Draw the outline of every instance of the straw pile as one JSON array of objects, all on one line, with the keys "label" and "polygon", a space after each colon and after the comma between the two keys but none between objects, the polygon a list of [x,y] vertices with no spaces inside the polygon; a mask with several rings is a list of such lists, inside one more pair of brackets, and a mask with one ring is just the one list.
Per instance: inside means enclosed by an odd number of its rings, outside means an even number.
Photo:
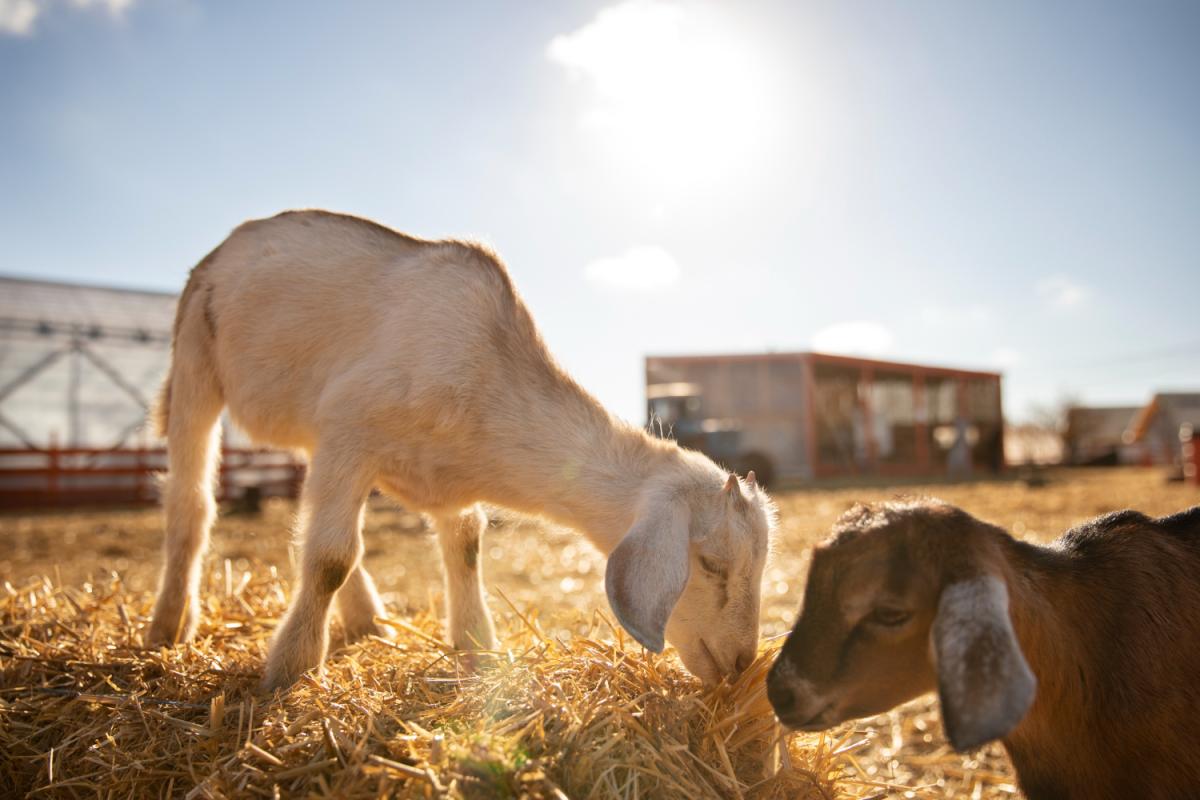
[{"label": "straw pile", "polygon": [[[933,696],[833,730],[828,737],[796,737],[787,743],[792,765],[765,782],[773,735],[761,697],[762,662],[737,686],[703,693],[672,658],[647,657],[591,610],[604,607],[603,557],[566,529],[512,520],[489,532],[481,556],[502,643],[511,650],[474,672],[443,647],[437,618],[440,560],[435,542],[417,518],[380,503],[368,509],[365,530],[367,564],[401,624],[392,642],[371,641],[333,651],[325,678],[304,682],[279,699],[259,696],[253,688],[288,588],[261,564],[279,564],[287,575],[292,505],[268,503],[262,517],[222,516],[216,526],[202,638],[191,646],[154,654],[137,649],[160,559],[162,520],[156,509],[0,515],[0,798],[35,791],[34,797],[332,795],[469,796],[671,797],[685,791],[695,797],[834,797],[1008,800],[1018,794],[1011,766],[998,743],[971,754],[953,753],[946,743]],[[1165,483],[1154,470],[1057,471],[1045,487],[1007,480],[909,488],[913,494],[936,494],[1024,537],[1043,542],[1097,513],[1131,505],[1159,515],[1195,504],[1195,487]],[[763,586],[763,634],[786,634],[798,605],[812,545],[853,502],[890,499],[891,487],[846,487],[776,493],[783,520]]]},{"label": "straw pile", "polygon": [[[837,787],[843,757],[855,746],[822,737],[793,738],[782,745],[762,689],[770,654],[764,654],[741,680],[706,692],[670,657],[653,656],[628,642],[601,612],[592,614],[586,635],[559,639],[544,634],[535,616],[512,607],[500,620],[502,639],[510,649],[469,665],[442,640],[439,621],[430,613],[390,621],[397,635],[333,649],[323,677],[305,677],[290,691],[267,697],[255,688],[271,632],[284,609],[287,587],[273,569],[256,566],[239,575],[226,564],[208,577],[206,619],[194,644],[157,651],[139,649],[153,597],[126,589],[115,573],[106,581],[71,589],[44,578],[5,587],[0,599],[0,786],[38,797],[118,796],[231,797],[253,796],[420,797],[657,797],[836,798],[850,795]],[[861,797],[869,787],[858,783],[849,790]]]}]

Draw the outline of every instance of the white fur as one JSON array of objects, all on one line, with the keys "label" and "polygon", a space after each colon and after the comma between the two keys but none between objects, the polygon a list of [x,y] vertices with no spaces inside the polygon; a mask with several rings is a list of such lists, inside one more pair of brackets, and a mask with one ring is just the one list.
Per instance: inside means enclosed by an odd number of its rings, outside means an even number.
[{"label": "white fur", "polygon": [[[728,492],[727,475],[709,460],[617,421],[555,364],[500,261],[478,245],[417,240],[355,218],[314,211],[293,212],[243,225],[195,269],[180,302],[172,365],[162,404],[172,469],[166,491],[167,557],[149,641],[170,642],[190,637],[197,622],[199,560],[213,516],[214,427],[222,406],[257,441],[307,451],[311,464],[304,494],[303,557],[298,591],[271,647],[265,685],[284,686],[324,659],[330,602],[336,591],[338,610],[351,636],[377,631],[372,619],[383,607],[360,561],[362,505],[373,486],[432,516],[444,557],[451,640],[456,646],[494,648],[496,643],[484,597],[476,551],[485,521],[476,504],[485,502],[546,516],[582,531],[602,552],[611,553],[643,514],[658,513],[658,503],[670,503],[686,520],[684,544],[670,529],[647,535],[636,559],[628,560],[635,608],[663,601],[647,564],[660,564],[689,576],[666,632],[691,670],[710,681],[746,662],[757,643],[759,586],[772,514],[768,498],[750,483]],[[728,565],[725,586],[691,564],[702,556]]]}]

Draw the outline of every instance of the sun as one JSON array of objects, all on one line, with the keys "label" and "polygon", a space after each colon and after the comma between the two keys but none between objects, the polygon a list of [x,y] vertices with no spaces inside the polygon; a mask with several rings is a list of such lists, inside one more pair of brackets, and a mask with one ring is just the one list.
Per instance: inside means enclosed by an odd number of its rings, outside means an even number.
[{"label": "sun", "polygon": [[602,10],[593,21],[574,32],[553,38],[546,51],[550,60],[563,66],[580,88],[580,124],[583,132],[650,181],[662,183],[686,183],[695,176],[718,177],[736,169],[744,160],[755,158],[772,123],[770,73],[760,46],[737,31],[736,22],[718,7],[632,0]]}]

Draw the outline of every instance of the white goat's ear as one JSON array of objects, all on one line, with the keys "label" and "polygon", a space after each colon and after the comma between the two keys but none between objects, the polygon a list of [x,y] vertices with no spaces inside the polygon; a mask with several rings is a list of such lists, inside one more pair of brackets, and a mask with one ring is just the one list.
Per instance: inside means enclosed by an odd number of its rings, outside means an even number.
[{"label": "white goat's ear", "polygon": [[748,501],[743,492],[739,481],[736,474],[730,473],[724,486],[724,492],[732,502],[735,508],[742,508],[746,506]]},{"label": "white goat's ear", "polygon": [[1034,700],[1037,682],[1027,663],[1016,639],[1008,613],[1008,596],[1005,584],[996,577],[984,576],[952,584],[943,589],[931,631],[931,646],[935,657],[943,722],[949,739],[956,750],[966,751],[1008,734],[1023,718]]},{"label": "white goat's ear", "polygon": [[746,480],[751,489],[758,489],[758,483],[754,469],[747,472]]},{"label": "white goat's ear", "polygon": [[689,510],[683,503],[669,502],[641,514],[608,559],[605,578],[605,586],[610,605],[618,621],[638,642],[653,652],[661,652],[664,648],[665,629],[671,613],[686,585],[690,573],[689,550]]}]

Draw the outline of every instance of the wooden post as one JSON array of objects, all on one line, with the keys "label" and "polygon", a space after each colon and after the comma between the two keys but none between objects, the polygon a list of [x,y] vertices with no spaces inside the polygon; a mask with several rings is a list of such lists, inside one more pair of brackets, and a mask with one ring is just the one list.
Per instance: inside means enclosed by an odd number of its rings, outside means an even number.
[{"label": "wooden post", "polygon": [[913,375],[913,392],[915,457],[919,471],[924,474],[930,472],[929,441],[929,411],[925,389],[925,374],[918,372]]},{"label": "wooden post", "polygon": [[995,380],[996,400],[996,404],[999,429],[998,440],[999,453],[997,462],[993,465],[995,473],[1003,472],[1007,466],[1007,457],[1005,451],[1005,417],[1002,403],[1003,399],[1002,392],[1002,378],[997,376]]},{"label": "wooden post", "polygon": [[860,367],[858,387],[860,411],[864,428],[866,456],[865,472],[878,472],[878,451],[874,428],[874,410],[871,396],[874,385],[874,369],[868,366]]},{"label": "wooden post", "polygon": [[803,359],[803,374],[806,412],[805,417],[805,427],[806,449],[808,463],[809,479],[816,479],[819,474],[819,455],[816,398],[815,371],[811,355],[805,355]]},{"label": "wooden post", "polygon": [[139,504],[147,501],[146,482],[147,475],[144,455],[145,451],[144,442],[139,442],[138,446],[135,451],[135,463],[136,473],[135,488],[136,500]]},{"label": "wooden post", "polygon": [[48,462],[47,467],[47,491],[51,504],[57,506],[58,504],[59,482],[59,453],[56,433],[52,432],[47,453]]},{"label": "wooden post", "polygon": [[1185,423],[1180,430],[1179,436],[1181,443],[1181,464],[1185,480],[1189,483],[1200,486],[1200,444],[1197,440],[1195,432],[1191,425]]}]

